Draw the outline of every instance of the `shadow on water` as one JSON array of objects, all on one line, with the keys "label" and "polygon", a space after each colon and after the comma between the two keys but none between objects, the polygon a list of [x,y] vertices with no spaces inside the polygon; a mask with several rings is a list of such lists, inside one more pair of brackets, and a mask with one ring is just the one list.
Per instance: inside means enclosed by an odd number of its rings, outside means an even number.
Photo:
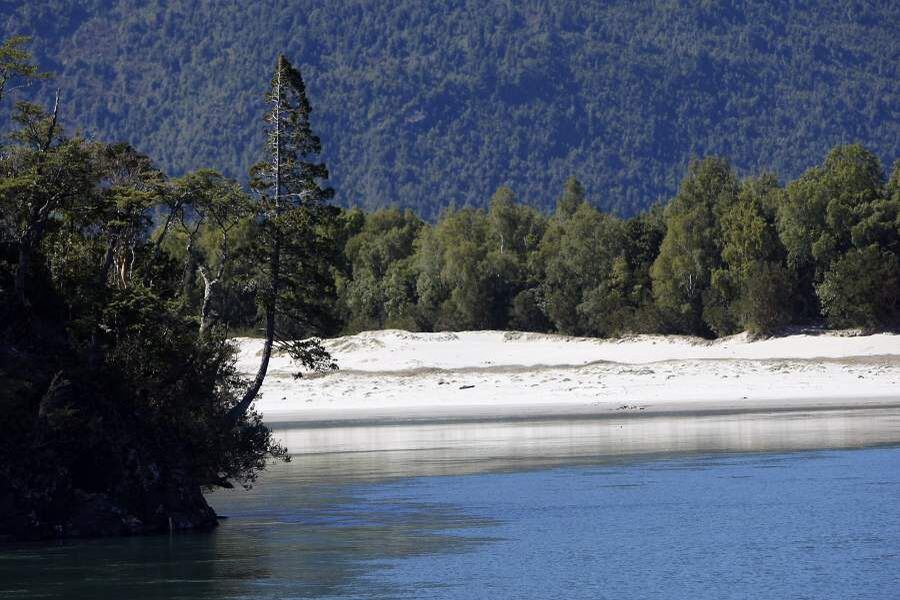
[{"label": "shadow on water", "polygon": [[229,498],[214,498],[228,508],[229,518],[214,532],[166,536],[65,542],[56,545],[38,544],[0,549],[0,598],[132,599],[169,598],[306,598],[354,596],[364,584],[368,592],[388,593],[364,579],[377,562],[438,553],[462,552],[487,540],[467,532],[485,523],[483,519],[467,518],[457,510],[440,504],[398,500],[388,502],[355,495],[352,487],[324,486],[295,487],[293,477],[278,477],[291,466],[276,466],[266,482],[250,492],[232,492]]}]

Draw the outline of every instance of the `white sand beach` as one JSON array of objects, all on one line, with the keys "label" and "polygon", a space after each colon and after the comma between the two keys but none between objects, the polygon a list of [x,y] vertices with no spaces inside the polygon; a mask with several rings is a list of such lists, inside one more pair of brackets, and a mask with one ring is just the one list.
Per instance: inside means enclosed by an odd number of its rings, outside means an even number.
[{"label": "white sand beach", "polygon": [[[310,374],[295,380],[298,369],[287,356],[274,356],[257,405],[268,422],[378,418],[449,418],[575,414],[613,414],[729,410],[900,405],[900,334],[854,335],[848,332],[822,332],[751,341],[743,334],[713,341],[681,336],[637,336],[618,339],[579,338],[556,335],[490,331],[446,333],[416,333],[388,329],[332,339],[325,342],[341,369],[324,375]],[[239,369],[249,374],[256,370],[262,340],[239,338]]]}]

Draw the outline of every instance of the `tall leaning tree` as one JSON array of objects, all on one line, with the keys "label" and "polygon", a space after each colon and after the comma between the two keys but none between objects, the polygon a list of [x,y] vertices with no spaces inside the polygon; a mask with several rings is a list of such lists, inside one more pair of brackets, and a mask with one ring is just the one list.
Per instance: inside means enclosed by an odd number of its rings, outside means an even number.
[{"label": "tall leaning tree", "polygon": [[337,366],[317,338],[296,340],[295,332],[307,330],[302,326],[315,321],[316,302],[308,297],[315,294],[326,253],[328,222],[335,215],[328,203],[335,191],[321,183],[329,177],[326,165],[318,160],[323,148],[320,139],[313,133],[310,123],[311,108],[301,74],[283,55],[279,55],[269,91],[265,98],[269,108],[265,118],[266,126],[265,160],[251,169],[251,186],[258,196],[262,222],[261,258],[266,265],[262,295],[264,314],[264,344],[257,373],[240,401],[228,414],[229,424],[234,424],[244,415],[258,394],[265,378],[274,347],[284,350],[296,361],[313,370],[333,369]]}]

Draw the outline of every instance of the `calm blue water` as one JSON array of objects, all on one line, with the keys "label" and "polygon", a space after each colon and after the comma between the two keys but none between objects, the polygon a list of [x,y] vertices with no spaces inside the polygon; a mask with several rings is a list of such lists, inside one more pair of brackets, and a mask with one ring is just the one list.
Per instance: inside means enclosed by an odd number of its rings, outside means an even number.
[{"label": "calm blue water", "polygon": [[370,498],[382,501],[398,499],[465,505],[470,516],[495,523],[469,531],[466,535],[493,540],[475,548],[439,557],[419,556],[388,563],[375,579],[393,590],[386,597],[478,598],[483,597],[526,598],[883,598],[900,598],[900,449],[890,449],[792,454],[719,456],[657,461],[613,467],[577,467],[525,473],[420,480],[372,489]]},{"label": "calm blue water", "polygon": [[213,505],[230,518],[214,533],[0,548],[0,598],[425,598],[716,599],[739,598],[880,599],[900,598],[900,446],[859,449],[736,453],[699,451],[646,456],[604,454],[549,466],[507,462],[502,469],[453,475],[427,474],[445,469],[439,454],[419,454],[413,449],[304,455],[267,473],[253,491],[212,495]]}]

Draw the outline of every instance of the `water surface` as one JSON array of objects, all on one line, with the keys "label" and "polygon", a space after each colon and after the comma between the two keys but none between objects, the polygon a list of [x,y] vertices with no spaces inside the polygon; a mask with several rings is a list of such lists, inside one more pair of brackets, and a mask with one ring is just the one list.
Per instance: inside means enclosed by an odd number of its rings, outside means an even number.
[{"label": "water surface", "polygon": [[210,501],[229,518],[213,533],[0,547],[0,598],[496,598],[892,598],[900,591],[900,445],[900,411],[882,410],[763,415],[613,419],[511,423],[429,424],[281,430],[280,434],[296,454],[292,463],[275,465],[252,490],[212,494]]}]

